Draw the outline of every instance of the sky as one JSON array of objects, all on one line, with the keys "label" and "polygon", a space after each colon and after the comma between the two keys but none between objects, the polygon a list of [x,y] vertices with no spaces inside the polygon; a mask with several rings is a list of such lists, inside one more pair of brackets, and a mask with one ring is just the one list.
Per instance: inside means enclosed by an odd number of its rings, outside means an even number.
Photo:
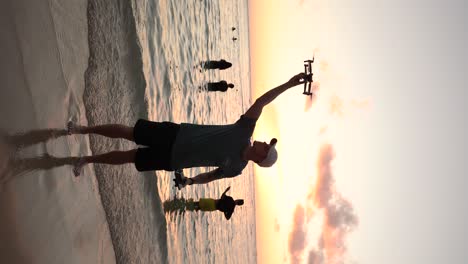
[{"label": "sky", "polygon": [[254,139],[267,141],[272,137],[278,137],[279,161],[272,169],[255,168],[257,248],[258,263],[358,263],[366,264],[465,263],[468,258],[468,207],[466,201],[468,143],[466,139],[468,120],[465,116],[468,94],[465,87],[468,52],[468,34],[465,29],[467,4],[462,1],[351,0],[345,1],[293,0],[251,0],[249,4],[249,27],[251,58],[251,83],[253,100],[268,90],[283,83],[296,73],[303,71],[303,61],[315,55],[314,72],[314,96],[312,100],[302,94],[302,86],[286,91],[264,110],[254,133]]}]

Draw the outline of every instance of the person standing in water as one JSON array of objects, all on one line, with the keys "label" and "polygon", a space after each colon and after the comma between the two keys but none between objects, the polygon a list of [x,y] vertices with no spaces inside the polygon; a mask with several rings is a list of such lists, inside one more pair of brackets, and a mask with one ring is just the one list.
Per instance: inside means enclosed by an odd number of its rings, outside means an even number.
[{"label": "person standing in water", "polygon": [[223,59],[222,59],[218,61],[214,60],[210,60],[203,62],[202,63],[203,68],[206,69],[218,69],[223,70],[231,67],[232,65],[232,63],[227,61]]},{"label": "person standing in water", "polygon": [[225,92],[229,89],[227,88],[234,88],[234,84],[230,83],[229,84],[224,80],[223,80],[219,82],[211,82],[207,83],[206,87],[208,91],[210,91],[214,92],[216,91]]},{"label": "person standing in water", "polygon": [[239,176],[250,160],[262,167],[272,167],[277,160],[278,154],[275,147],[277,142],[276,138],[271,139],[268,143],[264,141],[252,141],[251,138],[257,122],[264,108],[280,95],[291,88],[304,83],[307,77],[305,73],[299,73],[286,82],[268,91],[258,98],[250,107],[236,122],[229,124],[215,125],[193,124],[189,123],[157,122],[141,119],[137,121],[134,127],[118,124],[106,124],[94,126],[82,126],[69,122],[67,126],[68,134],[97,134],[112,138],[122,138],[132,141],[141,146],[130,150],[120,151],[112,151],[107,153],[81,157],[72,157],[68,160],[73,167],[74,176],[79,176],[84,165],[96,163],[114,165],[133,163],[138,171],[150,171],[161,170],[172,171],[196,167],[217,167],[210,171],[201,173],[191,178],[187,178],[182,175],[177,181],[177,187],[181,189],[188,185],[208,183],[212,181]]},{"label": "person standing in water", "polygon": [[245,203],[243,199],[238,199],[234,200],[231,196],[225,195],[230,189],[230,185],[223,193],[219,199],[205,198],[200,198],[199,202],[194,202],[194,209],[197,211],[219,211],[223,212],[226,219],[229,220],[233,213],[236,206],[241,206]]}]

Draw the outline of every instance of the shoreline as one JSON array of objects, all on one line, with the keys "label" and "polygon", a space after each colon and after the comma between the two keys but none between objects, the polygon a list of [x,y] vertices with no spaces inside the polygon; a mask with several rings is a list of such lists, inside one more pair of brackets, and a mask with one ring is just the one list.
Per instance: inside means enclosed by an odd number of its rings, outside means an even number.
[{"label": "shoreline", "polygon": [[[69,166],[44,169],[41,163],[28,163],[30,170],[19,173],[23,169],[11,161],[30,161],[31,157],[37,161],[45,154],[56,157],[64,157],[90,154],[88,137],[56,137],[53,133],[47,136],[54,139],[47,140],[22,148],[14,145],[15,150],[1,149],[6,166],[1,172],[0,178],[4,180],[0,186],[0,232],[2,239],[0,243],[0,263],[116,263],[115,256],[107,222],[92,168],[86,168],[86,177],[75,178]],[[0,42],[0,52],[3,59],[0,63],[0,127],[3,133],[10,135],[18,135],[24,132],[26,142],[36,140],[30,136],[32,132],[39,132],[43,129],[63,129],[67,121],[71,119],[86,123],[82,98],[84,87],[84,72],[87,66],[88,53],[86,4],[85,0],[66,3],[56,0],[45,1],[7,0],[0,12],[0,23],[2,38]]]},{"label": "shoreline", "polygon": [[[142,52],[138,37],[135,19],[131,3],[123,0],[119,1],[111,0],[100,0],[98,1],[89,1],[87,6],[88,24],[89,53],[88,67],[85,73],[85,87],[83,98],[88,125],[96,125],[114,123],[133,126],[138,118],[148,118],[148,106],[145,99],[146,87],[146,81],[143,72]],[[162,204],[157,189],[157,177],[154,172],[139,173],[132,164],[121,166],[112,166],[96,164],[94,166],[102,201],[114,247],[117,263],[167,263],[167,246],[166,221],[162,208]],[[111,139],[100,136],[90,135],[89,140],[92,153],[98,154],[116,150],[126,150],[136,148],[135,143],[127,140]]]}]

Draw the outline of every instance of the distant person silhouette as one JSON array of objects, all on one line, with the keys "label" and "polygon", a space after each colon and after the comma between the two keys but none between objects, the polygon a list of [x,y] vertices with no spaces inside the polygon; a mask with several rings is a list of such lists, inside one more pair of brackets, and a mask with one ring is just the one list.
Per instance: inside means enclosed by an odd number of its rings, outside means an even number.
[{"label": "distant person silhouette", "polygon": [[200,200],[194,203],[194,209],[197,211],[219,211],[223,212],[226,219],[229,220],[233,213],[236,206],[240,206],[244,204],[244,199],[239,199],[235,200],[230,196],[225,194],[231,189],[228,186],[227,188],[219,199],[205,198],[200,198]]},{"label": "distant person silhouette", "polygon": [[229,84],[225,81],[223,80],[219,82],[208,82],[206,86],[208,91],[216,91],[225,92],[229,89],[227,88],[234,88],[234,84],[230,83]]},{"label": "distant person silhouette", "polygon": [[235,31],[237,29],[234,27],[232,27],[232,31]]},{"label": "distant person silhouette", "polygon": [[232,39],[233,41],[237,40],[237,38],[233,37]]},{"label": "distant person silhouette", "polygon": [[202,63],[204,69],[218,69],[223,70],[231,67],[232,65],[232,63],[225,61],[227,60],[222,59],[218,61],[215,61],[209,60]]}]

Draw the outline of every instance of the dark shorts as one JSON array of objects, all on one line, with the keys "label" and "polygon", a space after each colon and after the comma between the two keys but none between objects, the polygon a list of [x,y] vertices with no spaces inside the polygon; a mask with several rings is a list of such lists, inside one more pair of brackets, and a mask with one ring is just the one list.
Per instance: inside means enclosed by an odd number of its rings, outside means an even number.
[{"label": "dark shorts", "polygon": [[146,146],[137,150],[135,160],[135,166],[138,171],[142,171],[161,170],[172,171],[174,170],[171,165],[171,161],[172,147],[178,133],[180,125],[170,122],[155,122],[139,119],[135,125],[133,132],[134,139],[136,144]]}]

